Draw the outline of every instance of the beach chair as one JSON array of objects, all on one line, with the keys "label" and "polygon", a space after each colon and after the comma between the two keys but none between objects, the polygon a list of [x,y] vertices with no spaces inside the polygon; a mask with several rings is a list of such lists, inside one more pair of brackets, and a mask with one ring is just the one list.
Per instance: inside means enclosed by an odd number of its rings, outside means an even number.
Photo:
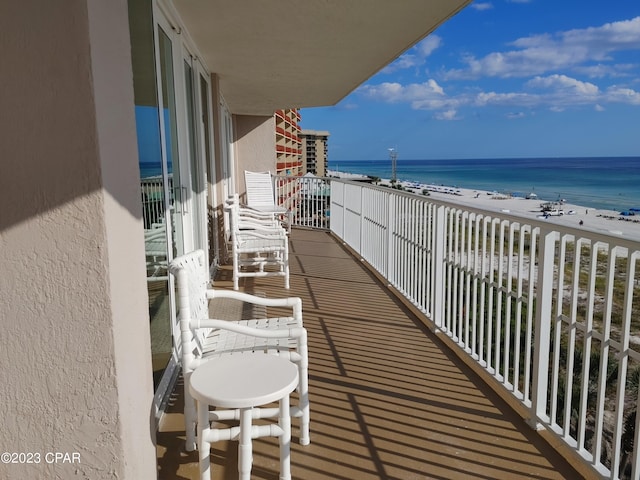
[{"label": "beach chair", "polygon": [[273,180],[270,172],[258,172],[244,171],[246,191],[246,206],[256,211],[269,214],[281,219],[286,229],[290,233],[292,221],[292,212],[286,208],[278,205],[275,200]]},{"label": "beach chair", "polygon": [[[177,283],[178,317],[180,324],[181,365],[184,378],[186,450],[192,452],[195,448],[196,414],[195,403],[189,392],[189,381],[191,373],[205,362],[222,356],[246,354],[258,355],[271,354],[283,356],[297,365],[299,374],[298,399],[291,409],[291,416],[300,418],[300,444],[309,445],[309,420],[307,331],[303,328],[302,315],[302,300],[297,297],[270,299],[233,291],[209,288],[209,277],[204,251],[198,250],[175,258],[168,266]],[[210,318],[209,303],[213,299],[232,299],[246,304],[264,307],[266,313],[263,318],[233,321]],[[234,410],[216,410],[209,413],[210,421],[237,420],[238,411]],[[272,418],[278,415],[279,409],[275,408],[256,408],[252,418]],[[290,308],[291,316],[281,317],[268,317],[268,307]]]},{"label": "beach chair", "polygon": [[285,281],[285,288],[290,289],[288,260],[289,252],[288,237],[287,233],[278,222],[268,216],[261,218],[243,213],[236,195],[228,200],[225,209],[229,214],[230,226],[230,236],[228,240],[232,257],[234,291],[239,289],[239,278],[246,277],[283,276]]}]

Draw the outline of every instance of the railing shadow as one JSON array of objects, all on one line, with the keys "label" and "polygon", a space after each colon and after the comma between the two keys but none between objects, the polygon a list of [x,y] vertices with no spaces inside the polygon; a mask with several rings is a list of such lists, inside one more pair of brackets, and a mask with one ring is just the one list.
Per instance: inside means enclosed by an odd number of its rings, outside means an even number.
[{"label": "railing shadow", "polygon": [[[311,446],[299,446],[295,421],[292,444],[292,477],[308,480],[323,479],[487,479],[577,479],[582,477],[481,379],[472,371],[408,307],[329,234],[308,230],[294,230],[292,234],[291,290],[285,292],[277,278],[249,279],[244,288],[258,289],[270,297],[296,295],[303,299],[304,321],[309,333],[311,417]],[[197,478],[197,458],[181,452],[184,435],[178,398],[171,409],[173,426],[166,424],[158,435],[159,478]],[[253,479],[276,479],[278,474],[278,444],[274,439],[254,439]],[[236,443],[214,444],[213,480],[236,478]],[[215,285],[219,288],[231,287],[224,267]],[[180,396],[181,384],[175,392]]]}]

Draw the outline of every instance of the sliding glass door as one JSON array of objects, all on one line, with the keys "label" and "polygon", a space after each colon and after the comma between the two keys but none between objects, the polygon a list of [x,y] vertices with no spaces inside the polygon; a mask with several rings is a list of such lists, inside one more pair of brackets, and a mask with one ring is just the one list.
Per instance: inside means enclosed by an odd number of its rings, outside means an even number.
[{"label": "sliding glass door", "polygon": [[149,0],[129,0],[129,5],[137,128],[140,164],[143,219],[144,223],[153,371],[158,407],[176,375],[179,356],[179,333],[173,279],[168,272],[168,263],[175,257],[199,247],[209,254],[207,219],[207,206],[208,172],[213,171],[211,155],[211,117],[210,87],[205,69],[191,54],[178,30],[172,27],[159,9]]},{"label": "sliding glass door", "polygon": [[217,202],[215,188],[216,183],[215,169],[213,161],[213,121],[210,78],[203,66],[198,61],[197,66],[198,88],[197,102],[200,106],[201,116],[197,116],[198,122],[197,129],[201,132],[199,146],[201,154],[204,160],[204,178],[207,192],[201,200],[203,213],[207,220],[207,227],[203,233],[209,241],[208,250],[209,264],[217,267],[220,263],[218,256],[220,251],[218,241],[218,236],[214,229],[217,224],[217,215],[215,206]]},{"label": "sliding glass door", "polygon": [[[203,118],[209,118],[209,104],[201,101],[202,92],[201,83],[205,78],[199,73],[200,65],[185,46],[183,50],[184,96],[185,113],[184,134],[187,140],[185,156],[188,160],[188,165],[190,182],[186,189],[189,193],[190,206],[192,211],[189,217],[190,225],[190,237],[191,249],[203,249],[208,257],[207,238],[207,166],[210,162],[209,122],[203,122]],[[206,91],[209,88],[207,82]]]},{"label": "sliding glass door", "polygon": [[182,228],[173,216],[176,205],[173,183],[180,173],[174,171],[177,142],[175,115],[175,94],[172,63],[173,47],[171,40],[162,28],[158,28],[154,22],[153,5],[150,0],[129,0],[129,12],[134,82],[135,109],[141,188],[141,195],[147,274],[153,374],[155,389],[161,389],[167,366],[171,363],[173,348],[173,329],[174,309],[167,263],[182,246]]}]

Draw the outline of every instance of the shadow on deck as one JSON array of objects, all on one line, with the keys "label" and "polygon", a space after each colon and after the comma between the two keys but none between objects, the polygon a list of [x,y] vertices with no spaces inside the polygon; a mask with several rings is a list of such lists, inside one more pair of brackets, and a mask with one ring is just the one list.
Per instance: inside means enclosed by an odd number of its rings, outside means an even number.
[{"label": "shadow on deck", "polygon": [[[293,422],[292,478],[308,480],[321,479],[359,480],[378,479],[578,479],[582,476],[532,429],[401,302],[328,233],[294,229],[291,240],[291,290],[284,291],[282,278],[245,279],[244,289],[249,292],[263,292],[269,296],[300,296],[303,300],[304,321],[309,333],[311,422],[311,445],[304,447],[297,444],[297,421]],[[184,426],[182,422],[182,385],[179,381],[157,435],[159,479],[198,479],[197,453],[184,454]],[[276,438],[254,440],[253,479],[278,479],[279,458]],[[213,479],[237,479],[237,443],[220,442],[212,445]],[[231,271],[223,268],[215,284],[220,288],[231,288]]]}]

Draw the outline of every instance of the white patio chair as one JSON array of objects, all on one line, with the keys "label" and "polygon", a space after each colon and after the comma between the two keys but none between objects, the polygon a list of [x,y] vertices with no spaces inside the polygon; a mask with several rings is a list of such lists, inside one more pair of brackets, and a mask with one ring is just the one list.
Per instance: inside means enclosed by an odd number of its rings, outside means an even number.
[{"label": "white patio chair", "polygon": [[256,223],[268,228],[283,228],[282,222],[276,218],[273,214],[262,212],[240,205],[236,193],[235,199],[231,199],[228,203],[230,205],[234,203],[238,204],[239,221],[242,227],[243,222],[251,224],[252,223],[256,224]]},{"label": "white patio chair", "polygon": [[151,229],[145,229],[144,233],[145,245],[145,252],[147,267],[147,282],[158,281],[164,281],[168,280],[167,267],[167,235],[165,223],[152,224]]},{"label": "white patio chair", "polygon": [[290,234],[292,221],[292,212],[276,203],[272,176],[270,172],[258,172],[244,171],[246,191],[246,206],[259,212],[271,214],[276,218],[282,219],[287,230]]},{"label": "white patio chair", "polygon": [[[302,322],[302,300],[297,297],[270,299],[233,291],[209,288],[209,277],[204,252],[198,250],[175,258],[169,265],[169,271],[176,277],[181,337],[181,360],[184,379],[186,450],[192,452],[195,448],[196,414],[195,403],[189,392],[189,381],[191,373],[205,362],[225,355],[253,354],[257,355],[276,354],[284,357],[296,364],[299,370],[298,401],[291,407],[291,416],[300,418],[300,444],[305,445],[310,443],[309,430],[308,367],[307,334]],[[234,299],[241,302],[266,307],[285,307],[293,312],[291,316],[231,321],[209,318],[209,299]],[[215,410],[210,413],[210,421],[238,420],[238,410]],[[254,408],[253,418],[272,418],[278,415],[279,408]]]},{"label": "white patio chair", "polygon": [[252,229],[257,227],[278,230],[283,228],[282,222],[275,217],[273,213],[262,212],[249,208],[240,204],[239,195],[236,193],[228,198],[226,202],[226,211],[229,213],[231,208],[235,206],[238,215],[236,219],[241,229]]},{"label": "white patio chair", "polygon": [[285,276],[285,288],[289,290],[288,237],[286,231],[272,219],[265,218],[261,219],[251,218],[246,215],[241,215],[241,209],[236,196],[229,199],[224,209],[228,212],[231,226],[229,239],[232,258],[234,290],[238,290],[240,277]]}]

